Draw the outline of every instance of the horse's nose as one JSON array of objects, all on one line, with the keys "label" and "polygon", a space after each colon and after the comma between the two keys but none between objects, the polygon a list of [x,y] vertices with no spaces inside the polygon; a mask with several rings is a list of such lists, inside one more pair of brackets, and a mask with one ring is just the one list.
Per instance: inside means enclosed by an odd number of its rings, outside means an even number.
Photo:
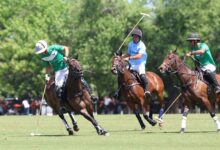
[{"label": "horse's nose", "polygon": [[115,67],[113,67],[112,66],[111,71],[113,74],[117,74],[117,71]]},{"label": "horse's nose", "polygon": [[162,65],[158,67],[158,70],[162,73],[164,73],[164,70]]}]

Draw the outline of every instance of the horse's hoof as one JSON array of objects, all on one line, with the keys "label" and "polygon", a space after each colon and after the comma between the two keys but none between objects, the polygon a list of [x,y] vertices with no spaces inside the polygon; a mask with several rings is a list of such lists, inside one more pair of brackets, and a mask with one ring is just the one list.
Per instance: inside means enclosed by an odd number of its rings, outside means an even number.
[{"label": "horse's hoof", "polygon": [[185,131],[184,127],[183,129],[182,127],[179,132],[181,134],[183,134]]},{"label": "horse's hoof", "polygon": [[106,136],[110,136],[110,133],[107,132],[103,135]]},{"label": "horse's hoof", "polygon": [[78,132],[79,131],[79,127],[76,125],[73,127],[74,131]]},{"label": "horse's hoof", "polygon": [[153,120],[151,123],[152,126],[154,126],[158,123],[157,122]]},{"label": "horse's hoof", "polygon": [[99,135],[109,136],[110,134],[106,131],[104,130],[102,130],[98,132],[98,136]]},{"label": "horse's hoof", "polygon": [[67,130],[69,134],[69,135],[73,135],[74,133],[71,128],[68,128]]},{"label": "horse's hoof", "polygon": [[145,130],[146,126],[145,125],[140,127],[142,128],[140,129]]}]

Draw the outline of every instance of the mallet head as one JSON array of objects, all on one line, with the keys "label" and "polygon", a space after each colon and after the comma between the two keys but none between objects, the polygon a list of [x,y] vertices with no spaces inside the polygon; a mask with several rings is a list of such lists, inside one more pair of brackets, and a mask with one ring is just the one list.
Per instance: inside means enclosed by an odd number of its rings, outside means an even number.
[{"label": "mallet head", "polygon": [[149,16],[151,15],[144,13],[139,13],[143,16],[151,17]]}]

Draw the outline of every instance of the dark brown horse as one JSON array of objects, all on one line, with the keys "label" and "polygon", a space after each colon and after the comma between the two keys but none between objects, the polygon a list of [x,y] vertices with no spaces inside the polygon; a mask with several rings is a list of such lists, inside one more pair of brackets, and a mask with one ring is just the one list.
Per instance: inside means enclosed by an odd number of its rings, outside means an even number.
[{"label": "dark brown horse", "polygon": [[175,74],[179,80],[183,89],[182,94],[183,95],[185,100],[184,103],[184,109],[181,126],[180,133],[184,133],[186,127],[186,123],[187,115],[189,111],[189,109],[192,103],[199,102],[203,103],[205,107],[206,107],[217,126],[217,131],[220,132],[220,124],[218,119],[216,115],[215,114],[213,105],[217,99],[218,100],[219,100],[219,96],[215,94],[214,90],[212,89],[209,93],[208,95],[209,87],[206,82],[200,79],[200,76],[197,71],[192,70],[184,64],[184,62],[174,53],[177,51],[171,51],[165,58],[162,63],[159,67],[160,72],[165,73],[163,72],[168,72],[172,74]]},{"label": "dark brown horse", "polygon": [[[69,125],[68,124],[63,114],[61,113],[59,113],[60,103],[58,98],[56,94],[55,88],[54,77],[51,77],[51,78],[47,85],[45,93],[45,99],[48,104],[53,110],[56,114],[58,114],[64,124],[65,127],[69,134],[69,135],[73,135],[73,131]],[[68,113],[71,119],[73,126],[74,131],[78,131],[79,129],[77,123],[74,118],[72,114],[71,113],[72,110],[71,109],[67,109],[67,113]]]},{"label": "dark brown horse", "polygon": [[[132,109],[136,116],[142,129],[145,129],[145,125],[143,122],[139,112],[139,109],[141,109],[144,117],[153,127],[156,123],[157,122],[150,117],[149,118],[148,114],[150,110],[150,100],[149,98],[145,99],[144,93],[144,89],[143,88],[137,79],[134,75],[128,68],[127,70],[126,64],[122,57],[120,56],[113,56],[112,61],[112,67],[111,69],[112,73],[118,76],[118,80],[121,86],[121,94],[122,96],[125,100],[130,108]],[[147,72],[146,74],[148,78],[148,83],[149,81],[148,87],[149,91],[154,95],[155,94],[158,98],[162,107],[164,107],[164,96],[163,98],[164,85],[162,79],[156,74],[152,72]],[[159,117],[160,120],[162,120],[161,116],[162,114]],[[161,121],[160,124],[162,123]]]},{"label": "dark brown horse", "polygon": [[83,74],[82,68],[79,62],[75,59],[70,59],[66,62],[69,64],[69,73],[66,84],[66,98],[65,107],[77,113],[79,113],[85,118],[92,123],[96,130],[98,135],[104,135],[108,136],[110,134],[102,128],[95,119],[93,115],[93,106],[91,101],[91,97],[89,93],[83,85],[81,81]]}]

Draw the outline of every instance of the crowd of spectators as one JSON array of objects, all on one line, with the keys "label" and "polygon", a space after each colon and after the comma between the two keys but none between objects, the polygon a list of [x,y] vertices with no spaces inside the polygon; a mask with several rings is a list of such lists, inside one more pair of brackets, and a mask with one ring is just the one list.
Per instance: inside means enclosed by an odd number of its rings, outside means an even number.
[{"label": "crowd of spectators", "polygon": [[[42,100],[32,99],[28,99],[8,98],[0,98],[0,115],[48,115],[54,114],[52,110],[48,105],[45,100],[41,101]],[[94,108],[94,112],[98,114],[128,114],[133,113],[129,107],[128,107],[126,102],[121,100],[116,99],[112,96],[110,95],[108,96],[100,97],[96,104],[93,104]],[[180,100],[176,103],[170,108],[169,112],[174,113],[180,113],[182,112],[181,97]],[[197,105],[193,107],[191,111],[195,113],[201,113],[206,112],[206,109],[202,106],[204,105]],[[160,108],[160,106],[159,101],[155,100],[151,106],[153,113],[158,113]],[[216,112],[220,112],[220,103],[218,104],[216,108]],[[165,108],[167,108],[170,104],[171,103],[165,103]],[[169,102],[166,98],[164,102]],[[41,106],[41,111],[40,109]]]},{"label": "crowd of spectators", "polygon": [[[36,115],[38,114],[47,115],[47,110],[49,109],[45,109],[43,108],[49,107],[46,102],[44,99],[44,101],[33,99],[28,99],[8,98],[0,98],[0,115]],[[124,101],[120,101],[112,97],[106,96],[99,98],[98,102],[95,104],[94,105],[94,112],[98,114],[125,114],[130,113],[130,109],[128,108],[126,103]],[[40,113],[40,105],[42,108]],[[42,105],[40,104],[41,103],[42,103]]]},{"label": "crowd of spectators", "polygon": [[31,100],[27,99],[23,99],[21,100],[17,98],[0,98],[0,115],[36,115],[37,111],[39,112],[40,106],[40,101],[38,100],[33,99]]},{"label": "crowd of spectators", "polygon": [[100,98],[97,104],[97,113],[100,114],[125,114],[130,113],[130,109],[127,106],[126,102],[124,101],[120,101],[116,99],[113,97],[107,96],[105,96]]}]

